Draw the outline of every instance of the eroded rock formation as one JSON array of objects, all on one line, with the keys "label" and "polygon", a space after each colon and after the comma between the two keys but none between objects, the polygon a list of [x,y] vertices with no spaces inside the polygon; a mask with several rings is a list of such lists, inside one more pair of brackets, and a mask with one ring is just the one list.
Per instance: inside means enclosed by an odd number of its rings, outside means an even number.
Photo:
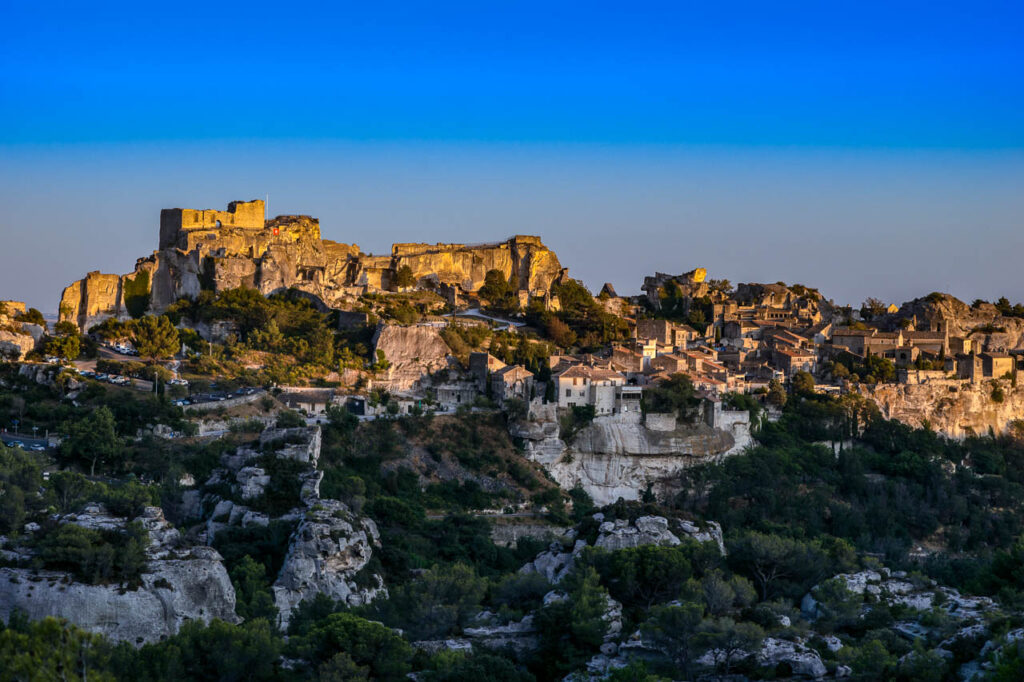
[{"label": "eroded rock formation", "polygon": [[[216,618],[230,622],[239,622],[235,612],[235,593],[220,555],[213,548],[183,546],[179,532],[166,522],[161,508],[149,507],[138,519],[149,533],[150,543],[146,550],[148,567],[138,587],[125,589],[123,585],[93,585],[74,581],[68,573],[22,568],[0,568],[0,619],[6,621],[14,609],[21,609],[33,620],[51,616],[64,618],[88,630],[106,635],[116,640],[138,644],[156,641],[176,633],[182,624],[189,620],[209,621]],[[98,529],[122,528],[128,520],[111,516],[100,506],[94,504],[82,513],[63,518],[62,522]]]},{"label": "eroded rock formation", "polygon": [[955,379],[929,381],[919,384],[898,384],[856,385],[853,389],[876,403],[885,418],[898,420],[914,427],[922,427],[926,424],[937,431],[954,438],[963,438],[969,435],[985,435],[991,430],[998,434],[1006,432],[1024,413],[1024,387],[1013,387],[1010,380],[990,380],[975,384]]},{"label": "eroded rock formation", "polygon": [[668,430],[650,428],[643,423],[640,413],[628,413],[598,417],[575,436],[570,444],[561,439],[554,406],[531,406],[531,420],[511,424],[512,435],[523,439],[526,457],[544,466],[564,490],[580,485],[600,505],[610,504],[618,499],[637,500],[649,486],[655,494],[663,497],[673,492],[673,478],[681,470],[742,451],[751,441],[747,424],[733,424],[727,429],[713,428],[705,424],[676,424]]},{"label": "eroded rock formation", "polygon": [[406,390],[425,375],[448,367],[450,350],[436,328],[427,326],[412,326],[382,325],[374,335],[374,351],[378,356],[382,353],[390,365],[386,372],[385,382],[392,388],[398,390]]},{"label": "eroded rock formation", "polygon": [[554,280],[567,276],[554,253],[545,247],[538,237],[518,235],[504,241],[477,245],[453,244],[394,244],[391,255],[377,256],[362,253],[358,246],[321,239],[319,220],[306,215],[288,215],[264,220],[264,201],[232,202],[226,211],[183,209],[165,209],[161,212],[159,248],[151,256],[137,260],[135,272],[122,276],[93,272],[64,289],[59,306],[61,319],[73,321],[84,329],[105,319],[144,310],[159,312],[180,298],[197,296],[204,289],[219,291],[243,286],[255,288],[265,295],[290,288],[305,292],[321,306],[342,308],[362,293],[395,290],[397,273],[408,266],[416,286],[438,289],[451,294],[476,292],[482,285],[487,271],[497,268],[511,281],[517,281],[521,294],[546,297]]}]

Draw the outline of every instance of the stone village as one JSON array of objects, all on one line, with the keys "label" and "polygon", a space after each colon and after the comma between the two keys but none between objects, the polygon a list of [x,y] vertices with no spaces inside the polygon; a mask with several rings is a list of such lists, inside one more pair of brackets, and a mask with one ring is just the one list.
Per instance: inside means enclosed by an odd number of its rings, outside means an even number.
[{"label": "stone village", "polygon": [[[221,455],[204,482],[182,477],[179,517],[202,520],[188,529],[188,544],[160,507],[147,506],[137,520],[148,534],[147,569],[135,590],[70,581],[64,572],[26,567],[32,551],[14,546],[0,572],[0,618],[17,606],[35,619],[57,614],[111,638],[140,645],[170,637],[189,620],[237,622],[235,590],[213,541],[221,533],[291,523],[282,564],[272,579],[270,595],[282,632],[303,603],[321,595],[356,608],[389,593],[371,561],[383,542],[376,523],[356,507],[321,495],[321,426],[339,406],[371,425],[401,415],[494,413],[515,443],[516,453],[543,470],[556,491],[582,490],[598,508],[631,501],[672,499],[681,470],[741,453],[751,445],[758,420],[776,420],[785,401],[806,392],[828,393],[873,405],[884,417],[934,429],[953,438],[1021,429],[1024,397],[1016,378],[1024,366],[1024,316],[1006,313],[1005,306],[982,302],[969,305],[939,292],[895,306],[868,299],[860,309],[838,305],[808,286],[781,283],[739,283],[711,279],[703,268],[645,277],[638,295],[620,295],[609,282],[592,295],[537,237],[520,235],[487,244],[394,244],[389,255],[366,255],[358,246],[321,239],[319,221],[309,216],[265,217],[263,201],[229,203],[227,210],[164,209],[160,215],[159,248],[124,275],[89,273],[63,290],[52,331],[39,313],[16,301],[0,301],[0,351],[29,382],[66,387],[70,398],[91,378],[157,390],[155,382],[99,371],[99,362],[128,368],[135,353],[119,323],[164,315],[182,318],[197,305],[216,306],[218,296],[285,297],[290,304],[328,316],[338,335],[368,341],[360,355],[331,358],[331,370],[305,381],[273,381],[214,390],[209,380],[184,372],[184,364],[201,369],[217,348],[238,348],[242,322],[196,316],[178,324],[183,348],[157,363],[176,377],[165,381],[203,438],[219,438],[236,426],[214,415],[262,401],[286,408],[299,423],[286,427],[260,416],[253,439]],[[593,546],[610,550],[696,541],[724,550],[722,526],[648,516],[610,521],[596,512]],[[571,528],[561,537],[527,520],[493,528],[495,542],[510,544],[533,533],[552,544],[519,570],[558,583],[589,544]],[[491,614],[453,640],[414,642],[421,650],[536,647],[533,615],[499,626]],[[849,674],[797,641],[768,638],[754,654],[759,662],[809,678]],[[621,638],[621,605],[609,598],[609,634],[586,668],[597,675],[625,665],[630,649],[646,647],[639,634]],[[256,508],[273,480],[272,467],[297,472],[298,506],[281,511]],[[99,503],[58,519],[93,532],[123,529],[128,522]],[[906,591],[903,573],[882,569],[837,576],[864,593],[887,583]],[[96,343],[101,359],[54,356],[69,328]],[[972,617],[991,604],[947,590],[942,599]],[[42,449],[55,445],[57,436],[35,439],[3,432],[5,443]],[[285,343],[276,327],[257,323],[248,331],[269,345]],[[260,355],[248,354],[244,370],[261,373]],[[515,520],[518,508],[481,511]],[[154,427],[148,435],[173,440],[181,435]],[[930,603],[938,591],[913,594]],[[818,608],[809,592],[805,612]]]}]

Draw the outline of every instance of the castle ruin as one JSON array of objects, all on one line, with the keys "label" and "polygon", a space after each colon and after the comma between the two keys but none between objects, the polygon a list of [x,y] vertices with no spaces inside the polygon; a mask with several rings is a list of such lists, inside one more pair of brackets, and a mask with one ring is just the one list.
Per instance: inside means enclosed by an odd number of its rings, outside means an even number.
[{"label": "castle ruin", "polygon": [[61,320],[73,321],[84,331],[108,317],[122,318],[141,309],[158,314],[182,297],[196,297],[203,289],[216,292],[239,287],[255,288],[265,295],[293,288],[313,296],[327,307],[345,309],[362,294],[397,290],[397,273],[406,266],[411,270],[416,287],[434,289],[454,302],[482,287],[486,273],[494,269],[519,282],[520,296],[547,298],[552,284],[568,276],[555,254],[545,247],[538,236],[517,235],[501,242],[474,245],[411,243],[394,244],[389,255],[362,254],[358,246],[321,239],[319,220],[307,215],[282,215],[267,220],[263,200],[232,201],[225,210],[171,208],[160,211],[159,248],[150,256],[138,259],[134,272],[121,276],[94,272],[66,287],[62,294],[59,309]]}]

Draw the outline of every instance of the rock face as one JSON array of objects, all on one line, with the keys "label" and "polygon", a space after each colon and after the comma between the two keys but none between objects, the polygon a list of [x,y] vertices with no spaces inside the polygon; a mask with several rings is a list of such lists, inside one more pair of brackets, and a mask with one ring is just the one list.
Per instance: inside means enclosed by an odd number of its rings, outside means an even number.
[{"label": "rock face", "polygon": [[[596,513],[593,518],[601,523],[593,546],[612,551],[652,544],[666,546],[675,546],[681,544],[680,536],[690,538],[699,542],[715,542],[721,553],[725,554],[721,525],[715,522],[708,522],[707,527],[702,529],[692,522],[684,520],[671,522],[666,518],[658,516],[639,517],[633,522],[623,519],[605,521],[604,513]],[[567,534],[567,540],[575,539],[572,549],[568,550],[559,542],[553,542],[546,551],[539,553],[535,559],[521,567],[520,573],[540,573],[551,583],[556,584],[567,574],[574,564],[575,558],[588,545],[585,540],[577,538],[574,530]]]},{"label": "rock face", "polygon": [[970,336],[982,349],[998,351],[1024,349],[1024,319],[1003,316],[994,305],[985,303],[975,309],[949,294],[936,293],[904,303],[896,313],[886,316],[886,321],[894,328],[903,319],[914,319],[918,326],[934,331],[946,332],[950,336]]},{"label": "rock face", "polygon": [[975,384],[959,380],[937,380],[919,384],[878,384],[874,386],[858,385],[854,390],[875,402],[884,417],[901,421],[915,427],[922,427],[927,421],[933,429],[953,438],[962,438],[972,434],[985,435],[991,429],[998,434],[1006,432],[1012,421],[1024,419],[1024,386],[1013,388],[1008,380],[997,380],[1005,396],[1000,403],[992,399],[993,381]]},{"label": "rock face", "polygon": [[261,454],[250,447],[241,447],[234,453],[221,456],[221,467],[213,471],[205,486],[221,488],[229,483],[231,499],[222,499],[219,495],[209,494],[202,498],[199,491],[186,491],[183,506],[193,510],[212,509],[205,521],[205,539],[211,543],[218,532],[232,526],[267,526],[273,519],[296,523],[281,570],[272,587],[281,627],[286,629],[296,606],[319,593],[353,606],[363,604],[387,593],[380,575],[361,573],[372,557],[373,548],[380,546],[378,531],[372,519],[352,513],[341,501],[320,498],[319,485],[324,472],[316,469],[321,447],[321,432],[319,426],[284,429],[267,429],[260,436],[260,450],[280,459],[290,459],[308,465],[297,474],[301,485],[296,507],[275,518],[246,505],[256,505],[271,478],[262,467],[252,465]]},{"label": "rock face", "polygon": [[84,329],[109,317],[123,317],[132,309],[160,312],[181,297],[196,297],[203,288],[216,291],[245,286],[267,294],[292,288],[307,294],[318,306],[339,307],[363,293],[395,290],[397,271],[409,266],[417,286],[465,293],[476,292],[482,285],[487,271],[497,269],[509,279],[517,278],[520,292],[546,297],[554,280],[568,276],[555,255],[536,237],[517,235],[505,241],[479,245],[449,244],[395,244],[389,257],[361,253],[359,247],[321,239],[319,221],[306,215],[288,215],[266,220],[264,201],[256,201],[230,203],[226,211],[185,209],[161,210],[159,249],[150,256],[137,261],[134,273],[123,276],[92,273],[65,288],[60,301],[61,320],[73,321]]},{"label": "rock face", "polygon": [[[7,620],[15,607],[25,611],[32,620],[52,616],[65,618],[90,631],[100,633],[117,640],[138,644],[156,641],[176,633],[182,624],[189,620],[209,621],[216,618],[230,622],[239,622],[235,612],[235,593],[219,554],[210,547],[180,547],[180,533],[165,521],[159,508],[151,507],[138,519],[149,532],[150,545],[147,549],[148,567],[137,589],[124,589],[119,585],[92,585],[75,582],[66,573],[15,568],[0,568],[0,619]],[[126,519],[108,516],[98,505],[63,521],[93,528],[116,528],[124,526]]]},{"label": "rock face", "polygon": [[435,372],[448,366],[451,351],[435,327],[415,326],[381,325],[374,336],[375,353],[383,352],[390,365],[386,380],[390,387],[397,390],[407,390],[424,375]]},{"label": "rock face", "polygon": [[748,429],[719,430],[700,423],[692,425],[680,424],[670,430],[649,429],[643,424],[639,412],[598,417],[578,433],[570,445],[559,439],[559,428],[553,406],[539,406],[531,406],[531,420],[512,424],[511,435],[524,439],[525,456],[543,465],[563,488],[569,489],[579,485],[600,505],[610,504],[618,499],[635,500],[649,487],[661,498],[673,493],[672,481],[675,474],[684,469],[740,452],[751,443]]},{"label": "rock face", "polygon": [[359,586],[355,575],[369,563],[373,546],[379,546],[379,535],[373,520],[352,514],[343,503],[333,500],[319,500],[306,514],[294,534],[281,571],[273,586],[275,602],[280,613],[280,626],[286,628],[295,607],[302,601],[319,593],[352,606],[357,606],[368,602],[380,594],[386,594],[382,580],[378,575],[369,576],[365,585]]},{"label": "rock face", "polygon": [[0,345],[0,359],[20,360],[27,353],[35,349],[43,335],[43,329],[37,325],[24,323],[13,319],[16,314],[25,312],[25,304],[13,301],[0,301]]},{"label": "rock face", "polygon": [[563,270],[555,254],[545,247],[538,236],[517,235],[504,242],[475,245],[451,244],[394,244],[392,251],[392,269],[396,271],[403,266],[408,266],[419,283],[445,284],[458,287],[467,292],[474,292],[482,286],[487,272],[495,269],[501,271],[510,280],[514,274],[521,290],[536,296],[547,294],[554,280],[562,275]]}]

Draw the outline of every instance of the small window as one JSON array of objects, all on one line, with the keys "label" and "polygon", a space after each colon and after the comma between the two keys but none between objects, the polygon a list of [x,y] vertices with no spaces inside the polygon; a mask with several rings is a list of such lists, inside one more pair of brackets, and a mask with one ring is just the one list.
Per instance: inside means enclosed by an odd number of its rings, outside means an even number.
[{"label": "small window", "polygon": [[566,397],[571,397],[571,389],[567,388],[565,392]]}]

